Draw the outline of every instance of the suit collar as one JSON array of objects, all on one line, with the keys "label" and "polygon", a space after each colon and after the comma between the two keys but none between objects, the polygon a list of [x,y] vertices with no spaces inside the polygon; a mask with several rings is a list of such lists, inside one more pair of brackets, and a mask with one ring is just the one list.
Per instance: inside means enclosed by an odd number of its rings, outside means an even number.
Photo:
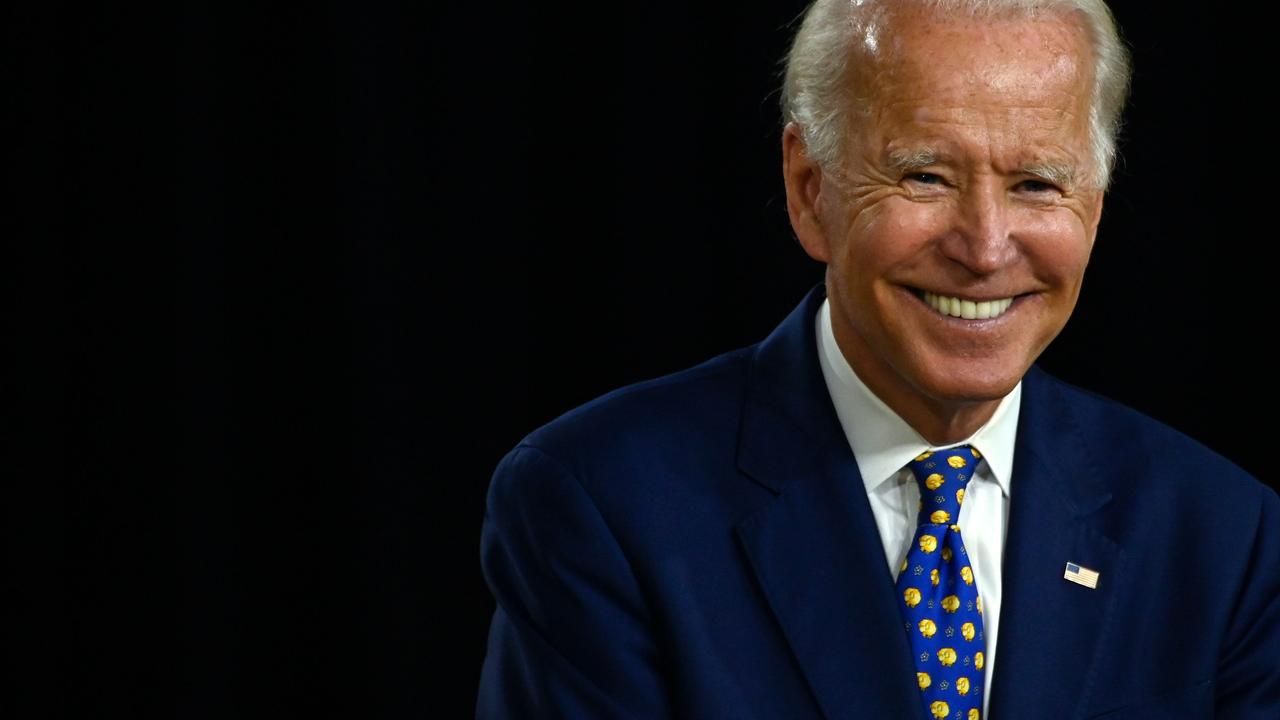
[{"label": "suit collar", "polygon": [[[813,319],[826,294],[820,282],[755,350],[745,400],[737,456],[740,471],[779,496],[735,528],[764,593],[820,706],[830,720],[863,716],[859,709],[874,708],[884,717],[916,717],[922,712],[909,645],[902,628],[893,579],[883,563],[883,551],[862,478],[822,377]],[[1084,701],[1099,637],[1111,617],[1123,559],[1118,547],[1089,521],[1111,496],[1059,382],[1034,365],[1024,378],[1014,462],[1009,531],[1006,545],[999,650],[993,670],[991,717],[1036,717],[1048,698],[1067,708]],[[1103,572],[1098,590],[1089,590],[1061,579],[1068,560]]]},{"label": "suit collar", "polygon": [[881,717],[918,717],[922,712],[909,647],[895,603],[896,593],[860,474],[820,372],[813,319],[824,296],[824,284],[815,285],[796,309],[756,348],[748,384],[738,450],[738,467],[752,479],[779,495],[775,500],[737,525],[736,532],[769,604],[821,709],[829,720],[854,720],[874,708]]},{"label": "suit collar", "polygon": [[[1127,590],[1126,556],[1121,546],[1105,532],[1103,521],[1111,495],[1108,484],[1122,480],[1109,475],[1099,461],[1090,434],[1098,430],[1084,427],[1078,417],[1078,395],[1067,392],[1066,385],[1034,365],[1024,379],[1024,395],[1013,474],[1014,479],[1002,577],[1002,601],[998,652],[992,680],[990,718],[1039,717],[1044,708],[1061,708],[1063,717],[1080,717],[1088,701],[1100,655],[1109,649],[1099,640],[1109,635],[1117,599]],[[1101,573],[1096,590],[1066,581],[1064,571],[1069,561]]]},{"label": "suit collar", "polygon": [[[1067,385],[1034,364],[1023,378],[1024,394],[1018,427],[1013,476],[1025,475],[1032,465],[1042,462],[1050,465],[1050,473],[1056,480],[1052,487],[1073,517],[1081,518],[1092,514],[1111,500],[1111,481],[1089,444],[1089,435],[1078,416],[1077,401],[1067,393]],[[1025,455],[1025,461],[1020,468],[1017,454]]]},{"label": "suit collar", "polygon": [[[806,295],[799,305],[759,344],[753,357],[738,451],[739,468],[776,493],[794,479],[809,477],[824,463],[841,459],[840,447],[848,448],[822,377],[816,350],[813,319],[825,296],[825,283],[817,283]],[[779,448],[797,449],[806,448],[807,452],[782,454],[774,451]]]}]

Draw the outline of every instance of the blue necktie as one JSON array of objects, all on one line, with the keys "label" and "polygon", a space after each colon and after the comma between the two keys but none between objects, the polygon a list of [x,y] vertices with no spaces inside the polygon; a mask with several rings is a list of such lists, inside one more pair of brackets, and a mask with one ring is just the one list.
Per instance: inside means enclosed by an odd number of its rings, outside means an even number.
[{"label": "blue necktie", "polygon": [[897,580],[898,600],[914,657],[925,716],[931,720],[980,720],[985,646],[981,602],[957,523],[966,485],[982,455],[968,444],[952,448],[923,453],[908,464],[920,487],[921,500],[916,533]]}]

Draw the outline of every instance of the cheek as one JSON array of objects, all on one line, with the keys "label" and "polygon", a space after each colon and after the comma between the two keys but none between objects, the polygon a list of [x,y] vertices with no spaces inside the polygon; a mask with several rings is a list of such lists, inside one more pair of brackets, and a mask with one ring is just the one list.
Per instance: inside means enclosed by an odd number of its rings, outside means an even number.
[{"label": "cheek", "polygon": [[908,266],[922,258],[927,247],[944,234],[950,221],[951,214],[944,203],[919,203],[892,196],[858,212],[848,225],[845,241],[845,262],[875,274],[892,268]]},{"label": "cheek", "polygon": [[1023,226],[1023,247],[1035,274],[1043,280],[1062,286],[1079,285],[1090,256],[1091,244],[1084,228],[1077,217],[1072,213],[1064,211],[1059,213],[1041,214]]}]

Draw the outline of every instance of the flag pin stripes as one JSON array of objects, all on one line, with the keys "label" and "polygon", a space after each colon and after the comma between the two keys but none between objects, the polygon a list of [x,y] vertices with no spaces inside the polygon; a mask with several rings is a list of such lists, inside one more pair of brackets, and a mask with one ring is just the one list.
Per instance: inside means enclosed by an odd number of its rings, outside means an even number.
[{"label": "flag pin stripes", "polygon": [[1079,565],[1075,563],[1067,562],[1064,574],[1064,579],[1086,587],[1092,589],[1096,589],[1099,576],[1099,572]]}]

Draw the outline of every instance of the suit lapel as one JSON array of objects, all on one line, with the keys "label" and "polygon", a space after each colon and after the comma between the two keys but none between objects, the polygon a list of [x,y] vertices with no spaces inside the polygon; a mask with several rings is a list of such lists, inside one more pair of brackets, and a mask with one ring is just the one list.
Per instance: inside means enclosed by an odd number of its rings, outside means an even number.
[{"label": "suit lapel", "polygon": [[[1124,587],[1124,552],[1099,529],[1099,511],[1110,499],[1102,474],[1057,382],[1034,365],[1024,378],[1011,487],[1011,502],[1002,579],[1002,605],[990,700],[990,717],[997,720],[1036,717],[1080,717],[1087,702],[1102,638],[1107,636],[1115,600]],[[1100,572],[1097,588],[1092,590],[1064,579],[1065,566],[1069,561]]]},{"label": "suit lapel", "polygon": [[822,377],[814,331],[815,314],[825,296],[821,282],[757,349],[748,388],[738,454],[739,469],[778,495],[773,502],[737,525],[737,534],[770,608],[779,623],[820,707],[830,720],[861,718],[873,710],[876,717],[918,717],[922,712],[910,650],[896,603],[896,592],[861,478]]}]

